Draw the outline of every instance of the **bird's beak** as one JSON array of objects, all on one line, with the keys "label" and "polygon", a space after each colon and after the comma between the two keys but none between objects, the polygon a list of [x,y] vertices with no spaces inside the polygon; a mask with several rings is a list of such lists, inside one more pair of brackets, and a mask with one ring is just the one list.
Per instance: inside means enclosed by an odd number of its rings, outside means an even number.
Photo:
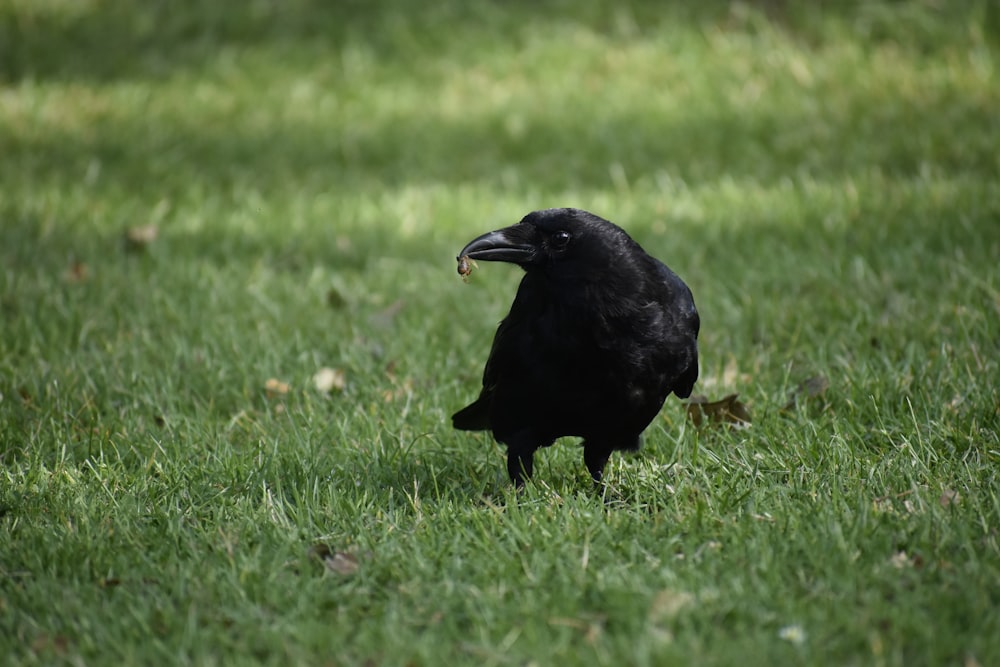
[{"label": "bird's beak", "polygon": [[475,260],[510,262],[521,265],[530,264],[536,257],[538,249],[533,237],[534,230],[530,225],[519,224],[484,234],[473,240],[464,247],[457,259],[465,257]]}]

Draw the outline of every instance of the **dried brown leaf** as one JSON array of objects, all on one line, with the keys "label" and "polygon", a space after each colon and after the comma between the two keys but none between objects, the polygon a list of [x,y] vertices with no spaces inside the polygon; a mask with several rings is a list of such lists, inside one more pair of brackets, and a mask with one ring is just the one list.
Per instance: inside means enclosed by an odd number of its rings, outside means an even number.
[{"label": "dried brown leaf", "polygon": [[323,560],[324,565],[331,571],[343,576],[349,576],[355,574],[359,568],[359,562],[357,556],[351,553],[345,552],[337,552]]},{"label": "dried brown leaf", "polygon": [[31,645],[32,651],[37,654],[42,652],[51,651],[59,655],[65,654],[69,646],[69,640],[65,635],[59,634],[53,635],[45,634],[41,634],[34,639]]},{"label": "dried brown leaf", "polygon": [[74,261],[66,271],[64,275],[65,281],[71,283],[82,283],[88,280],[89,276],[89,270],[87,265],[80,261]]},{"label": "dried brown leaf", "polygon": [[134,252],[143,250],[158,238],[159,230],[157,224],[148,224],[131,227],[125,230],[124,236],[125,246],[127,250]]},{"label": "dried brown leaf", "polygon": [[269,378],[265,384],[265,388],[268,398],[272,398],[285,395],[290,391],[290,385],[275,378]]},{"label": "dried brown leaf", "polygon": [[901,550],[891,556],[889,561],[892,566],[898,569],[910,568],[921,569],[924,565],[924,559],[919,553],[910,555],[905,551]]},{"label": "dried brown leaf", "polygon": [[957,506],[961,501],[961,497],[960,493],[952,489],[944,489],[941,494],[939,501],[942,507]]},{"label": "dried brown leaf", "polygon": [[907,567],[911,564],[909,555],[904,551],[900,551],[895,553],[890,557],[889,561],[892,566],[898,569],[901,569]]},{"label": "dried brown leaf", "polygon": [[707,424],[726,424],[743,427],[748,426],[752,421],[746,404],[738,400],[738,394],[732,394],[716,401],[710,401],[703,395],[692,396],[686,406],[686,412],[689,419],[698,427]]},{"label": "dried brown leaf", "polygon": [[337,551],[328,545],[320,543],[311,546],[308,553],[309,557],[319,562],[328,570],[342,576],[349,576],[355,574],[360,567],[360,561],[358,555],[353,549],[346,551]]},{"label": "dried brown leaf", "polygon": [[324,367],[315,373],[312,379],[317,390],[323,393],[340,392],[346,388],[346,375],[343,370]]}]

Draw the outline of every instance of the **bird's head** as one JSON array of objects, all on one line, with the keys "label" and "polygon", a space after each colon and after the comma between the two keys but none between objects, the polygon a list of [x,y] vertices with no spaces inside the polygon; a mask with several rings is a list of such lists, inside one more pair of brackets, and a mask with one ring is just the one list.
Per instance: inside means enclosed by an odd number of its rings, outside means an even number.
[{"label": "bird's head", "polygon": [[623,230],[612,223],[586,211],[572,208],[554,208],[531,212],[517,224],[481,235],[467,244],[458,257],[487,261],[499,261],[517,264],[526,270],[540,269],[550,272],[554,270],[565,276],[595,275],[637,246]]}]

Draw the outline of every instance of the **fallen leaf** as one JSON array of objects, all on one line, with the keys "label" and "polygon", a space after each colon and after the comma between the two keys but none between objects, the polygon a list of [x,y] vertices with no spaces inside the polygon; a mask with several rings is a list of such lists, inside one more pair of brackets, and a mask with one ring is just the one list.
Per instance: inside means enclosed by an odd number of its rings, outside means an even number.
[{"label": "fallen leaf", "polygon": [[746,404],[737,400],[739,394],[732,394],[716,401],[710,401],[704,396],[692,396],[686,406],[686,412],[689,419],[698,427],[706,423],[723,424],[728,424],[739,427],[746,427],[752,422]]},{"label": "fallen leaf", "polygon": [[358,556],[353,551],[336,551],[326,544],[315,544],[309,550],[309,556],[314,559],[322,563],[325,568],[337,574],[344,576],[349,576],[355,574],[358,570],[360,566]]},{"label": "fallen leaf", "polygon": [[135,252],[144,250],[157,239],[160,230],[156,224],[148,224],[130,227],[125,231],[124,236],[125,246],[128,251]]},{"label": "fallen leaf", "polygon": [[942,507],[957,506],[961,500],[961,496],[957,491],[950,489],[944,489],[941,494],[939,501]]},{"label": "fallen leaf", "polygon": [[809,378],[800,383],[790,394],[788,403],[784,406],[783,410],[788,411],[793,410],[797,404],[805,402],[822,396],[829,386],[829,381],[825,375],[818,375]]},{"label": "fallen leaf", "polygon": [[897,568],[902,568],[909,564],[909,558],[905,552],[901,551],[895,553],[890,559],[890,564]]},{"label": "fallen leaf", "polygon": [[287,394],[290,390],[290,384],[278,380],[274,378],[269,378],[265,384],[265,389],[269,398],[273,398],[279,396]]},{"label": "fallen leaf", "polygon": [[85,263],[78,261],[74,261],[64,274],[64,278],[67,282],[74,283],[81,283],[86,281],[89,276],[89,271],[88,267]]},{"label": "fallen leaf", "polygon": [[791,625],[785,626],[779,630],[779,638],[788,641],[793,644],[800,645],[804,643],[806,639],[806,635],[804,630],[801,625],[795,624]]},{"label": "fallen leaf", "polygon": [[315,373],[312,379],[315,387],[320,392],[328,394],[334,391],[340,392],[346,388],[346,375],[343,370],[324,367]]},{"label": "fallen leaf", "polygon": [[924,566],[924,559],[918,554],[911,555],[901,550],[890,557],[890,564],[897,569],[909,568],[920,569]]},{"label": "fallen leaf", "polygon": [[69,645],[69,639],[64,635],[59,634],[53,635],[42,634],[36,637],[31,646],[32,651],[37,654],[47,651],[51,651],[60,655],[65,654]]},{"label": "fallen leaf", "polygon": [[345,552],[336,552],[331,556],[324,559],[324,565],[330,570],[342,576],[349,576],[355,574],[359,568],[359,562],[357,557],[353,554]]}]

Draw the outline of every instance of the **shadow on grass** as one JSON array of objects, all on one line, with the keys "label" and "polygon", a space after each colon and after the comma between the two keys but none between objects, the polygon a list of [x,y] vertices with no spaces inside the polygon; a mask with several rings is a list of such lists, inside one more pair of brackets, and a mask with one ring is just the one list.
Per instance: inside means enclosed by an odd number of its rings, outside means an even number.
[{"label": "shadow on grass", "polygon": [[970,0],[941,4],[921,2],[867,3],[862,0],[822,3],[821,10],[813,3],[790,0],[713,0],[697,3],[664,3],[651,0],[635,0],[626,3],[545,1],[535,2],[448,1],[429,4],[404,0],[323,2],[319,0],[202,3],[195,0],[80,2],[49,0],[42,2],[17,1],[5,3],[0,12],[0,77],[13,81],[29,79],[97,80],[158,77],[201,65],[221,49],[263,45],[282,46],[310,42],[334,55],[346,42],[359,41],[369,45],[379,58],[407,62],[417,55],[460,58],[468,45],[497,38],[517,42],[527,25],[571,23],[586,26],[598,33],[633,37],[667,23],[692,25],[702,29],[753,29],[766,20],[808,42],[822,42],[825,22],[838,21],[865,40],[900,42],[924,51],[940,47],[941,25],[961,26],[969,14],[983,15],[990,39],[1000,34],[1000,10],[987,0]]},{"label": "shadow on grass", "polygon": [[[817,118],[804,118],[775,109],[768,111],[719,110],[715,115],[669,120],[638,110],[557,116],[553,110],[534,113],[522,137],[506,135],[504,110],[451,123],[431,116],[401,118],[371,126],[363,137],[346,138],[322,124],[269,127],[266,132],[237,123],[227,128],[205,128],[181,117],[152,136],[141,118],[130,118],[98,133],[21,137],[13,129],[0,130],[8,161],[19,166],[11,175],[27,189],[46,188],[61,190],[77,188],[96,164],[101,172],[90,204],[61,213],[70,219],[47,220],[33,209],[37,200],[30,197],[3,203],[4,232],[10,248],[22,243],[54,249],[60,263],[94,248],[119,248],[122,240],[95,235],[93,229],[119,231],[138,223],[163,199],[207,218],[224,219],[233,211],[250,209],[251,223],[241,230],[222,224],[207,225],[197,235],[174,239],[175,251],[219,264],[263,258],[291,269],[319,264],[361,270],[369,257],[337,249],[337,235],[350,235],[356,247],[401,250],[405,255],[431,257],[439,250],[429,238],[386,239],[385,232],[396,227],[388,219],[373,227],[339,204],[341,198],[367,197],[374,199],[410,188],[470,186],[536,195],[540,204],[580,205],[559,193],[614,189],[611,170],[617,166],[631,181],[655,185],[661,179],[678,179],[693,188],[712,187],[722,181],[748,182],[764,188],[799,177],[844,188],[867,169],[901,180],[918,179],[928,167],[942,178],[979,179],[996,165],[995,146],[987,140],[995,123],[993,109],[947,98],[898,100],[889,112],[875,99],[857,91],[846,109]],[[309,232],[292,233],[286,219],[296,213],[282,209],[290,196],[297,201],[325,198],[325,206],[310,209]],[[747,219],[738,228],[766,234],[766,221]],[[264,204],[264,211],[247,206],[247,195]],[[953,202],[941,201],[941,215],[950,216]],[[123,218],[111,221],[99,219],[106,209]],[[101,202],[118,197],[128,205],[116,207]],[[921,128],[915,141],[905,127]],[[46,225],[58,228],[58,234],[43,234]],[[924,122],[946,116],[952,122]],[[900,227],[901,241],[911,232]]]},{"label": "shadow on grass", "polygon": [[[489,187],[554,190],[613,187],[612,169],[619,169],[627,181],[654,181],[665,176],[694,184],[708,184],[721,179],[747,180],[767,185],[801,173],[818,180],[845,181],[867,167],[907,178],[928,167],[952,173],[990,171],[996,164],[995,146],[988,141],[995,116],[983,99],[957,101],[945,92],[932,97],[893,100],[891,106],[867,92],[847,92],[848,106],[809,117],[773,108],[739,109],[732,107],[699,117],[666,118],[642,107],[561,115],[558,109],[531,111],[525,129],[513,137],[504,126],[511,108],[456,121],[425,114],[370,123],[360,132],[323,123],[269,126],[265,131],[237,120],[227,127],[204,128],[197,119],[158,123],[154,133],[141,116],[125,119],[98,133],[52,132],[43,137],[18,137],[12,128],[3,133],[9,159],[23,158],[20,180],[63,187],[81,182],[96,167],[103,185],[153,197],[186,198],[192,189],[213,191],[238,203],[239,193],[252,192],[264,198],[279,194],[381,194],[412,186],[477,184]],[[919,127],[919,137],[902,129]],[[931,119],[950,118],[946,124]]]},{"label": "shadow on grass", "polygon": [[[95,200],[125,195],[151,208],[163,198],[182,204],[208,191],[214,203],[242,207],[249,192],[264,202],[289,196],[331,198],[329,227],[345,226],[335,198],[368,193],[373,196],[410,187],[476,185],[532,193],[616,188],[615,170],[630,182],[675,179],[698,185],[729,179],[769,184],[803,173],[816,180],[843,183],[867,164],[890,175],[911,176],[928,167],[955,173],[982,173],[995,167],[995,147],[985,140],[996,124],[987,97],[957,100],[950,94],[894,100],[890,106],[873,91],[845,91],[846,104],[806,118],[773,104],[748,109],[727,105],[712,113],[666,118],[640,103],[568,114],[557,108],[523,109],[502,108],[458,119],[435,116],[433,109],[369,122],[362,128],[339,128],[328,121],[259,123],[244,117],[214,119],[180,115],[151,121],[140,112],[109,120],[105,126],[25,135],[12,127],[0,130],[0,140],[12,179],[27,188],[70,188],[95,177]],[[281,66],[294,70],[296,61],[337,60],[346,43],[363,43],[377,57],[417,73],[422,61],[465,58],[464,48],[487,40],[516,46],[527,28],[573,22],[626,43],[669,23],[691,24],[699,31],[722,30],[751,33],[765,24],[783,26],[807,40],[827,37],[823,22],[841,22],[866,39],[899,42],[919,51],[962,37],[967,17],[991,5],[973,2],[939,13],[904,2],[896,13],[880,13],[862,3],[836,3],[817,17],[810,4],[772,0],[736,4],[718,1],[695,5],[636,2],[627,5],[542,3],[444,2],[427,9],[399,0],[377,3],[298,0],[287,3],[114,2],[106,3],[10,3],[0,10],[0,76],[8,80],[107,81],[115,79],[157,80],[185,70],[198,71],[225,49],[269,45],[288,58]],[[218,259],[254,253],[278,243],[308,254],[316,242],[288,240],[286,225],[274,224],[275,238],[197,238],[192,242],[208,254],[221,247]],[[4,211],[11,227],[44,224],[20,210]],[[523,131],[511,134],[507,123],[513,110],[528,114]],[[79,211],[80,223],[100,214],[100,202]],[[923,25],[933,17],[953,28]],[[919,141],[901,127],[920,128]]]},{"label": "shadow on grass", "polygon": [[926,50],[939,44],[939,23],[960,22],[968,12],[987,13],[987,25],[995,27],[1000,17],[989,2],[950,3],[947,12],[929,3],[894,3],[892,7],[858,1],[824,3],[821,12],[811,3],[788,0],[749,0],[738,3],[721,0],[697,3],[668,3],[640,0],[627,3],[583,2],[438,2],[431,5],[392,0],[373,3],[355,0],[332,3],[310,0],[202,3],[191,0],[80,2],[49,0],[45,2],[7,2],[0,11],[0,76],[8,81],[57,79],[105,81],[118,78],[156,78],[201,65],[221,49],[263,45],[282,46],[311,42],[333,55],[348,41],[363,41],[382,59],[409,61],[416,54],[460,58],[468,44],[499,38],[516,42],[525,26],[569,22],[627,38],[669,22],[688,24],[702,28],[739,29],[764,19],[810,41],[822,40],[822,23],[837,19],[867,39],[901,41]]}]

